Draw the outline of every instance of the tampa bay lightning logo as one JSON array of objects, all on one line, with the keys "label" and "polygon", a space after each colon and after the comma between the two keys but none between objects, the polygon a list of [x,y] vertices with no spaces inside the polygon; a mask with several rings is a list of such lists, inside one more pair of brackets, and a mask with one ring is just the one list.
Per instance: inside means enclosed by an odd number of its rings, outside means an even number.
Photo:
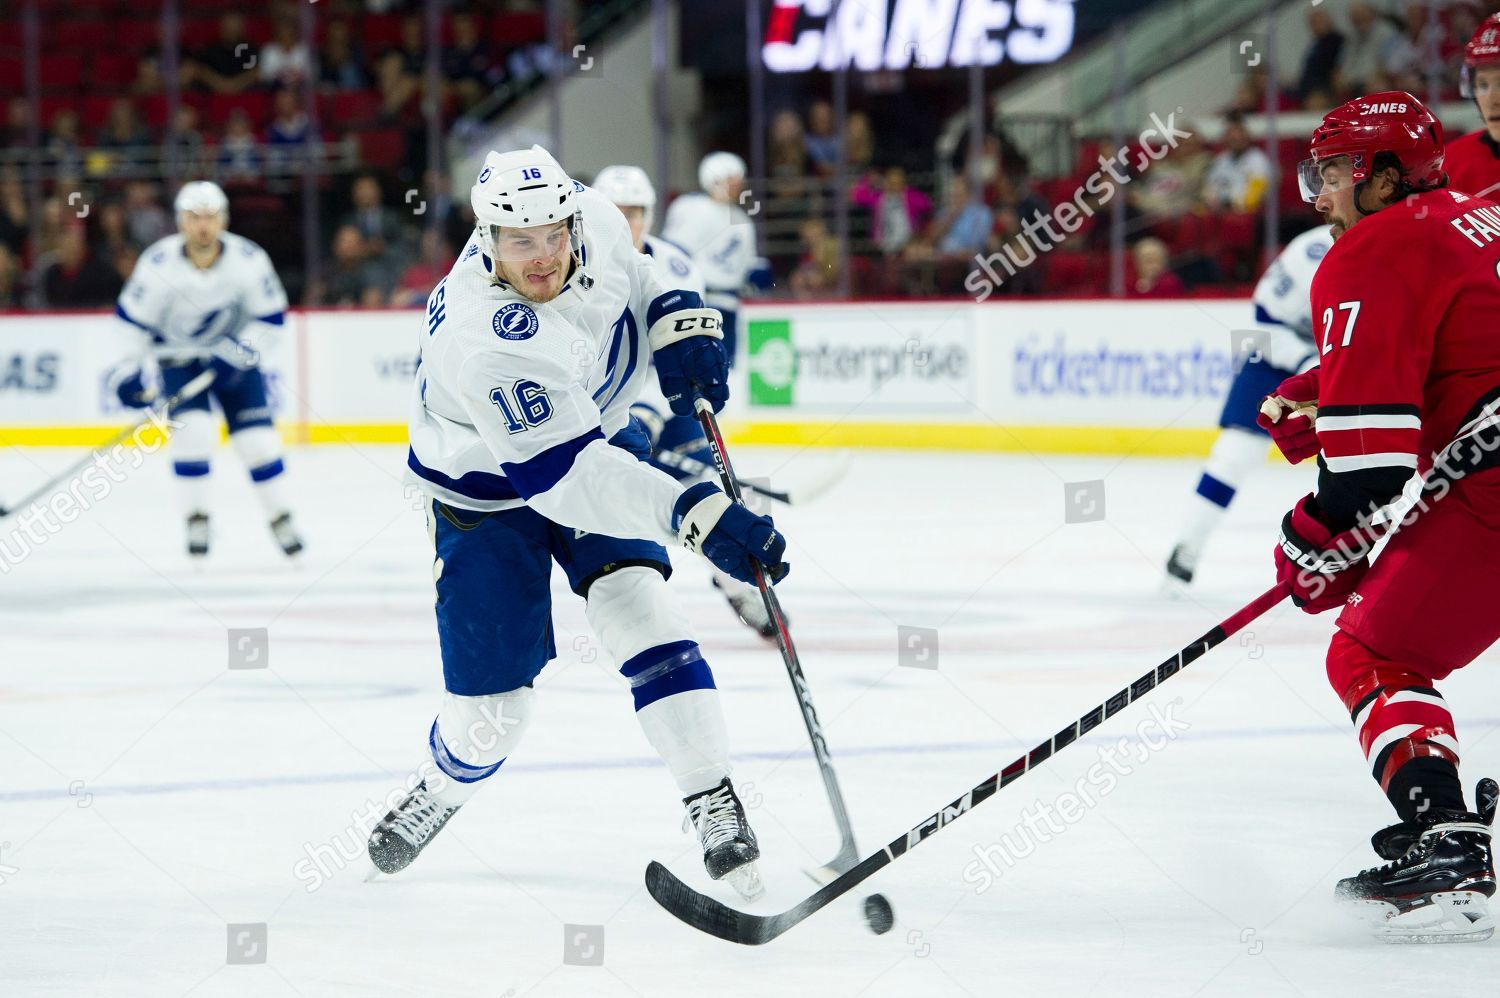
[{"label": "tampa bay lightning logo", "polygon": [[492,328],[497,335],[506,340],[524,340],[534,335],[539,327],[539,321],[534,311],[526,304],[517,302],[506,305],[496,312],[492,321]]},{"label": "tampa bay lightning logo", "polygon": [[1314,242],[1308,246],[1307,253],[1309,260],[1315,262],[1320,261],[1326,254],[1329,247],[1319,242]]},{"label": "tampa bay lightning logo", "polygon": [[478,177],[478,183],[483,183],[487,181],[491,175],[491,169],[489,166],[485,166],[482,170]]}]

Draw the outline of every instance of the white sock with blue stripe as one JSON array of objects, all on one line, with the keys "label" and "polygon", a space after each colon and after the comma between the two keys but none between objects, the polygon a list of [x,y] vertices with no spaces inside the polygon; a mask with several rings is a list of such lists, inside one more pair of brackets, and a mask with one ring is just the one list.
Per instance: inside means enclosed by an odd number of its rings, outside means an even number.
[{"label": "white sock with blue stripe", "polygon": [[444,806],[455,807],[467,801],[485,780],[492,776],[519,743],[529,723],[534,699],[534,688],[523,687],[510,692],[484,696],[464,696],[448,693],[428,735],[429,760],[422,768],[429,792]]},{"label": "white sock with blue stripe", "polygon": [[286,494],[281,440],[278,431],[268,426],[258,426],[241,430],[231,435],[231,440],[247,469],[268,521],[290,511]]},{"label": "white sock with blue stripe", "polygon": [[1239,488],[1256,467],[1266,462],[1270,444],[1267,435],[1231,427],[1223,429],[1215,443],[1197,484],[1195,497],[1188,515],[1186,529],[1179,537],[1178,546],[1183,549],[1182,559],[1190,566],[1196,563],[1210,535],[1221,521]]}]

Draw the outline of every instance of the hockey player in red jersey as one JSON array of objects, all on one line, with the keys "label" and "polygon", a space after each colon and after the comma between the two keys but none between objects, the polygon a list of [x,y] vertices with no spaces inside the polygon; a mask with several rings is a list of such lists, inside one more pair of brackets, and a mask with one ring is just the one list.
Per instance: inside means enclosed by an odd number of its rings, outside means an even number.
[{"label": "hockey player in red jersey", "polygon": [[[1441,126],[1425,106],[1409,94],[1387,91],[1350,101],[1325,116],[1300,171],[1304,198],[1315,202],[1336,240],[1313,280],[1311,298],[1321,367],[1287,380],[1262,406],[1264,423],[1290,459],[1308,456],[1308,420],[1316,434],[1319,486],[1286,514],[1275,555],[1278,575],[1309,614],[1342,607],[1327,658],[1327,676],[1349,711],[1373,775],[1399,815],[1400,823],[1376,833],[1371,842],[1387,864],[1339,881],[1336,895],[1370,917],[1378,934],[1390,941],[1472,941],[1488,938],[1495,928],[1486,904],[1496,889],[1490,834],[1497,784],[1481,780],[1475,812],[1467,808],[1459,778],[1457,728],[1436,683],[1473,660],[1500,637],[1500,334],[1500,206],[1446,187]],[[1381,520],[1415,472],[1426,489],[1372,562],[1368,537],[1387,531]]]},{"label": "hockey player in red jersey", "polygon": [[1467,45],[1461,80],[1461,94],[1474,100],[1482,119],[1483,127],[1452,141],[1446,149],[1444,165],[1449,177],[1449,188],[1482,197],[1500,200],[1500,13],[1486,19]]}]

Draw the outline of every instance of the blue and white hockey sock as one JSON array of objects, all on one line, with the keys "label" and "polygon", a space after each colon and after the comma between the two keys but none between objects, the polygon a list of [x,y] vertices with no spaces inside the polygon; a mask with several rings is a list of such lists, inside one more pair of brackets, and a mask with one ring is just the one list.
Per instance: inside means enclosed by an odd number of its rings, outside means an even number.
[{"label": "blue and white hockey sock", "polygon": [[1181,558],[1190,566],[1196,563],[1210,535],[1219,524],[1243,482],[1253,469],[1266,461],[1269,447],[1268,439],[1265,435],[1231,427],[1223,430],[1217,439],[1197,484],[1196,495],[1188,514],[1186,529],[1179,535],[1177,546],[1182,549]]},{"label": "blue and white hockey sock", "polygon": [[190,410],[173,415],[179,425],[173,432],[170,444],[173,469],[186,513],[208,512],[209,488],[212,452],[217,441],[217,422],[212,413],[200,410]]},{"label": "blue and white hockey sock", "polygon": [[534,700],[534,688],[523,687],[506,693],[473,697],[446,693],[442,708],[429,730],[428,741],[429,760],[420,768],[429,792],[444,806],[455,807],[465,803],[478,789],[482,782],[494,774],[520,741],[529,724]]},{"label": "blue and white hockey sock", "polygon": [[256,493],[265,511],[268,521],[290,511],[286,494],[284,474],[285,470],[279,433],[272,427],[259,426],[243,429],[231,435],[231,440],[248,471]]}]

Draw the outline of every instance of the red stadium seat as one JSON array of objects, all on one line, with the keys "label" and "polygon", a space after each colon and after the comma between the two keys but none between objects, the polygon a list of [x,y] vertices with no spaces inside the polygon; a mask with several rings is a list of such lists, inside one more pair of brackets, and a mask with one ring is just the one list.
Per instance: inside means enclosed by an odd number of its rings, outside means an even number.
[{"label": "red stadium seat", "polygon": [[94,88],[128,88],[137,76],[138,61],[134,56],[112,53],[98,52],[90,55],[91,83]]},{"label": "red stadium seat", "polygon": [[131,51],[139,53],[160,47],[161,41],[160,21],[153,18],[128,18],[113,22],[111,27],[113,48],[118,51]]},{"label": "red stadium seat", "polygon": [[78,90],[82,85],[83,61],[81,57],[73,55],[42,55],[40,62],[40,81],[43,90],[56,92]]},{"label": "red stadium seat", "polygon": [[405,136],[400,129],[376,129],[358,133],[358,138],[362,165],[367,168],[382,170],[392,170],[399,166],[405,158]]},{"label": "red stadium seat", "polygon": [[341,92],[331,95],[331,99],[320,117],[323,124],[341,130],[347,130],[370,124],[377,120],[383,106],[378,90]]},{"label": "red stadium seat", "polygon": [[39,119],[44,135],[51,124],[53,118],[60,110],[69,109],[77,110],[77,102],[71,97],[47,97],[43,96],[40,101],[38,107]]},{"label": "red stadium seat", "polygon": [[114,99],[111,95],[90,94],[83,97],[78,106],[81,122],[86,133],[95,131],[102,127],[107,119],[110,107]]},{"label": "red stadium seat", "polygon": [[204,115],[204,124],[211,127],[221,125],[235,108],[243,109],[257,129],[265,124],[269,116],[269,97],[266,93],[257,91],[248,91],[238,94],[214,94],[209,96],[207,109]]},{"label": "red stadium seat", "polygon": [[546,33],[546,19],[543,13],[510,13],[495,15],[492,24],[492,39],[502,48],[511,48],[545,39]]},{"label": "red stadium seat", "polygon": [[0,94],[9,95],[22,95],[25,91],[24,64],[20,58],[5,57],[0,59]]},{"label": "red stadium seat", "polygon": [[180,30],[180,43],[183,49],[189,52],[207,47],[217,41],[219,35],[217,19],[211,18],[194,18],[182,20]]},{"label": "red stadium seat", "polygon": [[366,15],[363,22],[362,33],[365,55],[373,60],[386,50],[397,46],[400,41],[402,19],[399,14]]},{"label": "red stadium seat", "polygon": [[61,50],[92,51],[96,49],[101,38],[112,37],[112,25],[107,20],[61,20],[50,25],[50,29],[44,29],[43,36],[44,44],[49,51]]}]

